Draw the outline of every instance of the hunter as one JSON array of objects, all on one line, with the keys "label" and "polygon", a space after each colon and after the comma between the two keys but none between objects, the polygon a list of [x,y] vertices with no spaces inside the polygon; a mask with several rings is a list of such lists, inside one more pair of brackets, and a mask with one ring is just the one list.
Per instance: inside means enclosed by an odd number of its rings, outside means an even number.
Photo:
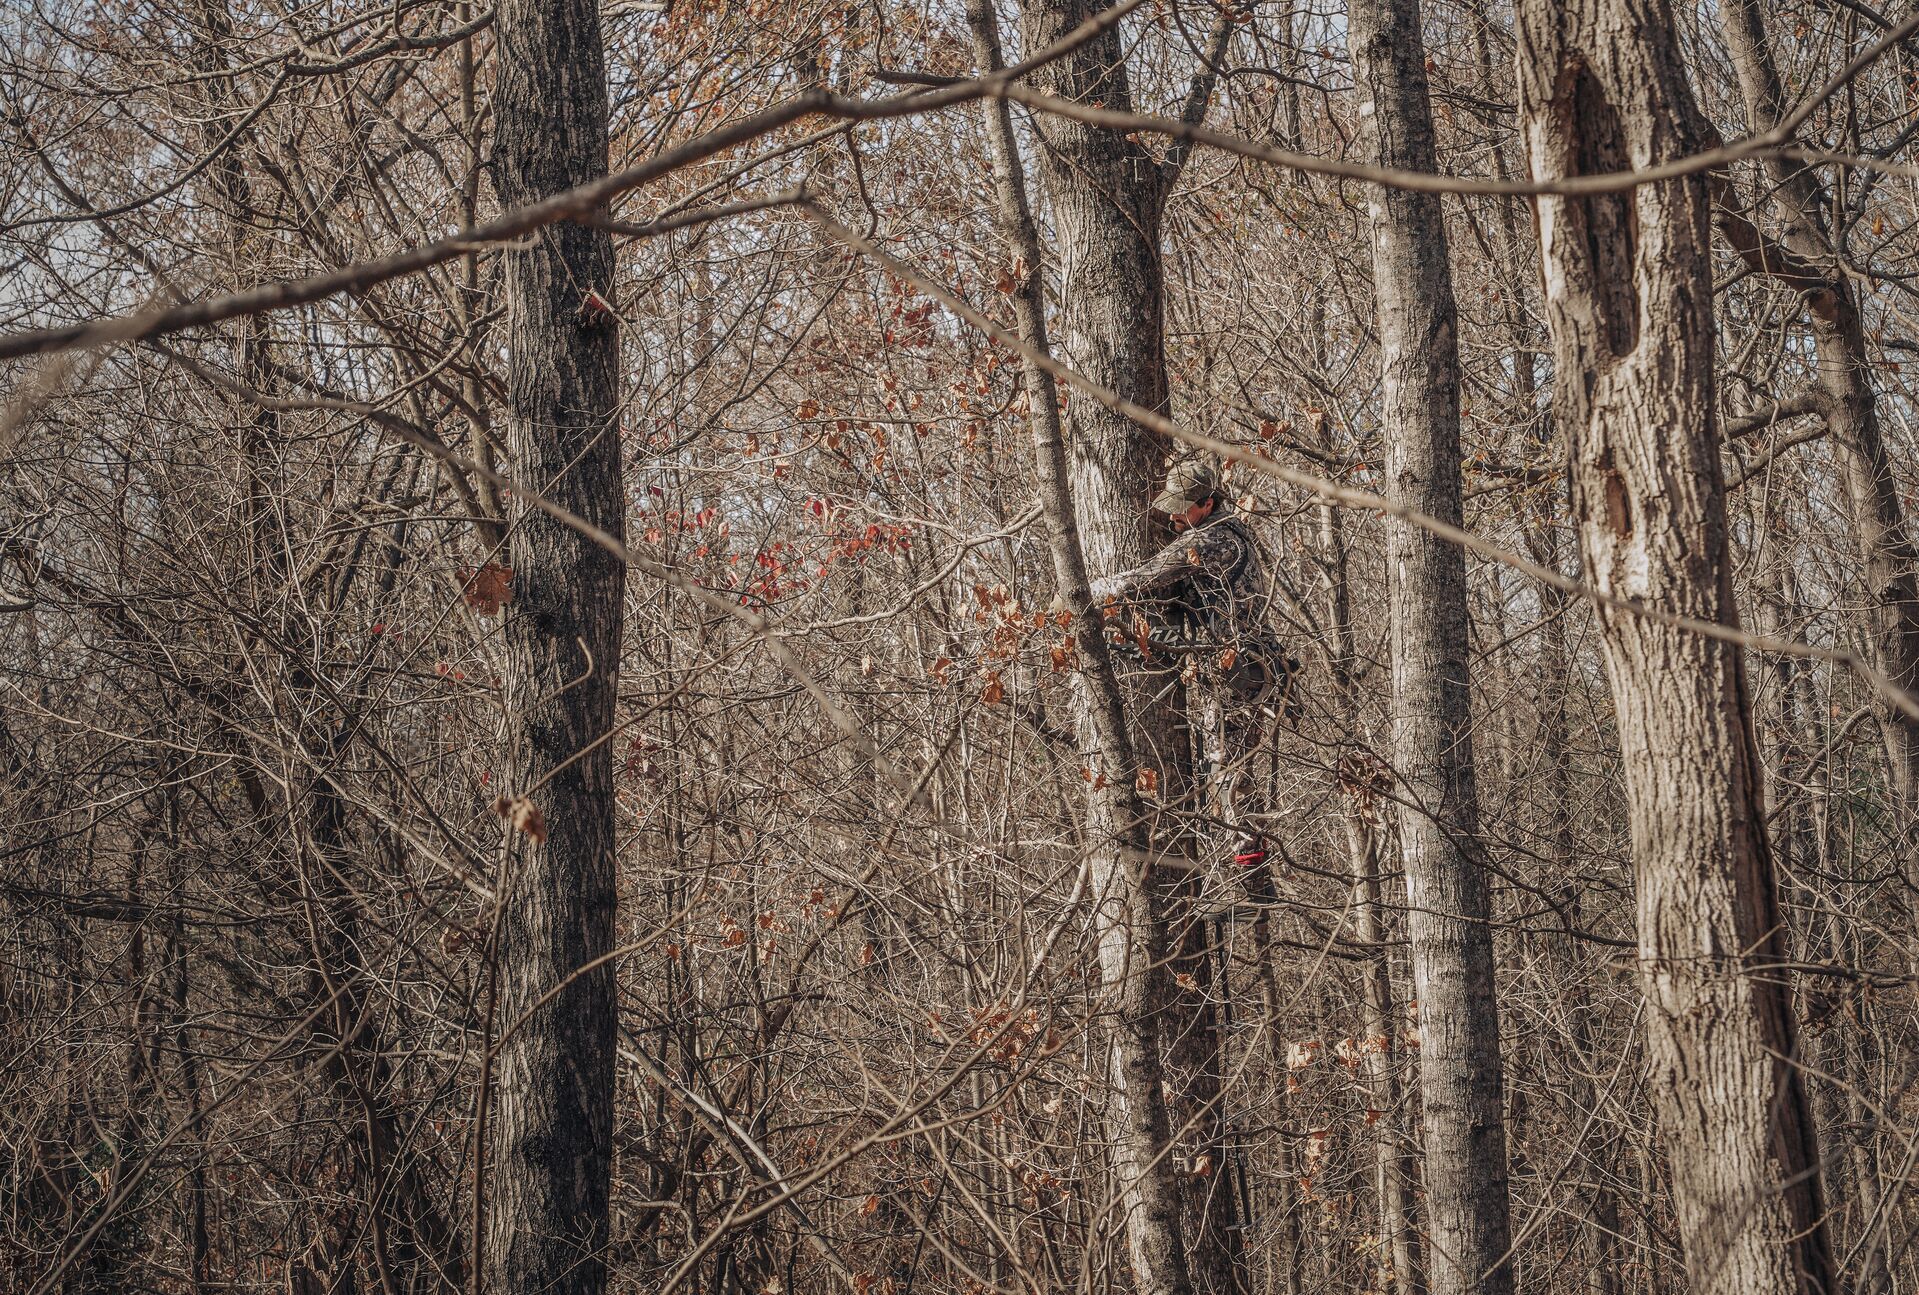
[{"label": "hunter", "polygon": [[1285,651],[1270,623],[1270,591],[1257,537],[1223,492],[1217,471],[1203,460],[1185,459],[1173,464],[1152,509],[1169,517],[1176,538],[1139,567],[1093,581],[1094,604],[1129,603],[1147,616],[1148,633],[1126,639],[1150,659],[1161,653],[1181,660],[1181,675],[1192,683],[1188,699],[1201,740],[1201,770],[1210,814],[1239,833],[1233,859],[1242,866],[1255,866],[1265,859],[1264,837],[1239,817],[1249,758],[1266,722],[1282,714],[1294,724],[1302,714],[1291,687],[1300,667]]}]

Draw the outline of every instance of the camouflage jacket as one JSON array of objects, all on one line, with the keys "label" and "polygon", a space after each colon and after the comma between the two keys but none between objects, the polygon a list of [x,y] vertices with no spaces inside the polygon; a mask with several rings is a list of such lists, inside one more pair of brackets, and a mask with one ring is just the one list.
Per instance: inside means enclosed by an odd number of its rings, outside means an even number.
[{"label": "camouflage jacket", "polygon": [[1207,520],[1179,536],[1139,567],[1094,581],[1092,591],[1096,604],[1108,598],[1161,604],[1167,623],[1197,646],[1261,648],[1277,643],[1270,621],[1270,591],[1257,540],[1245,521],[1223,500]]}]

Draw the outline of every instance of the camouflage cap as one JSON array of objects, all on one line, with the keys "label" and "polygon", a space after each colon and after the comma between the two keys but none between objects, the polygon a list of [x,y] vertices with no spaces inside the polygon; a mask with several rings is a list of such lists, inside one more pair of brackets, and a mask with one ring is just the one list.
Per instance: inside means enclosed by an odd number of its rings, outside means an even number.
[{"label": "camouflage cap", "polygon": [[1153,500],[1152,507],[1155,511],[1171,514],[1183,513],[1215,495],[1219,489],[1219,475],[1212,466],[1199,459],[1182,459],[1169,469],[1164,490]]}]

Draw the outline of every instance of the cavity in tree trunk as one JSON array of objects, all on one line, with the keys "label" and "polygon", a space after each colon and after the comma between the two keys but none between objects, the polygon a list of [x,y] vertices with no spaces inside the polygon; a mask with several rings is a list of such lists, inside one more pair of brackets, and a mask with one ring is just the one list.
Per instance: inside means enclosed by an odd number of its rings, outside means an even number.
[{"label": "cavity in tree trunk", "polygon": [[[1596,613],[1619,728],[1638,882],[1639,955],[1656,1104],[1688,1268],[1699,1295],[1792,1295],[1836,1291],[1812,1120],[1802,1083],[1781,925],[1742,653],[1734,644],[1605,603]],[[1708,182],[1697,175],[1582,197],[1541,196],[1538,206],[1547,309],[1557,362],[1556,410],[1568,434],[1573,502],[1588,579],[1604,594],[1725,626],[1737,625],[1715,416]],[[1707,133],[1691,98],[1668,8],[1661,0],[1527,0],[1518,7],[1520,114],[1533,174],[1542,179],[1643,169],[1698,150]]]},{"label": "cavity in tree trunk", "polygon": [[[545,835],[511,829],[498,886],[499,1027],[514,1027],[494,1062],[484,1278],[498,1295],[527,1291],[597,1295],[606,1279],[615,1025],[612,969],[575,973],[611,948],[614,923],[614,803],[610,745],[600,741],[613,724],[622,619],[623,563],[569,528],[522,504],[512,530],[504,787],[530,797],[544,819]],[[619,433],[613,420],[617,356],[611,240],[603,230],[567,221],[541,231],[528,247],[507,253],[509,443],[515,480],[617,536],[624,525]],[[522,205],[605,174],[608,102],[597,6],[590,0],[504,0],[495,24],[500,44],[494,177],[503,207]]]}]

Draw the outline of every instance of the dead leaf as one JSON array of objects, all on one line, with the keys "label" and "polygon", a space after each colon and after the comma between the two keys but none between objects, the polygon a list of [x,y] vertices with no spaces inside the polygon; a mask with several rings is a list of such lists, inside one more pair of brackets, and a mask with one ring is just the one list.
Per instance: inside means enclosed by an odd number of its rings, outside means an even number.
[{"label": "dead leaf", "polygon": [[542,810],[529,798],[524,796],[513,798],[503,796],[496,799],[493,806],[495,813],[507,820],[510,826],[542,844],[547,838],[547,829]]},{"label": "dead leaf", "polygon": [[488,617],[498,615],[502,607],[512,601],[511,583],[513,572],[512,568],[495,562],[487,562],[476,570],[469,567],[461,567],[456,574],[463,584],[463,600],[480,615]]}]

